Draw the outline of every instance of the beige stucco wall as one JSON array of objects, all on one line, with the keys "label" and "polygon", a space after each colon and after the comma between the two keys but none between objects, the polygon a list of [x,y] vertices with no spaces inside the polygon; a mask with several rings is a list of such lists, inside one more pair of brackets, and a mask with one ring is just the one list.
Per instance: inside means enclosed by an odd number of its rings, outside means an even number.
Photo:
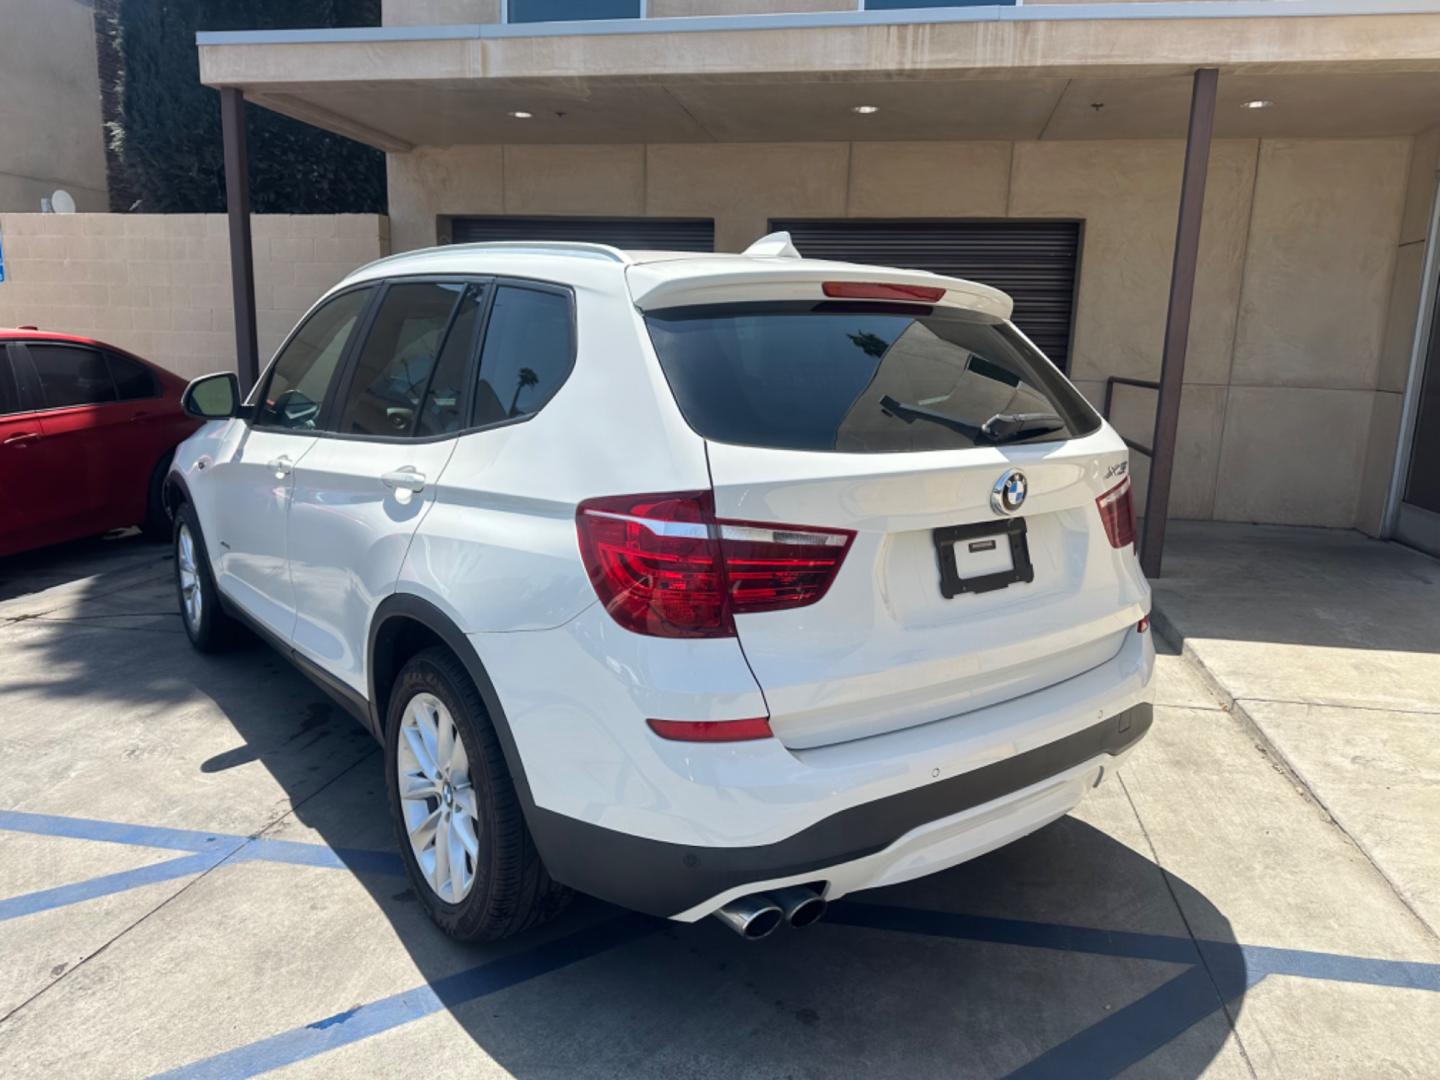
[{"label": "beige stucco wall", "polygon": [[41,199],[61,187],[70,193],[81,210],[108,210],[107,182],[92,6],[79,0],[4,0],[0,5],[0,211],[39,211]]},{"label": "beige stucco wall", "polygon": [[[4,244],[6,279],[0,286],[0,326],[30,325],[95,337],[128,349],[186,377],[236,366],[227,225],[224,215],[0,214],[0,238]],[[388,253],[387,220],[377,215],[256,215],[253,224],[259,348],[263,363],[314,300],[352,269]]]},{"label": "beige stucco wall", "polygon": [[[1212,153],[1171,510],[1180,517],[1349,527],[1373,518],[1373,477],[1384,470],[1379,459],[1410,356],[1400,340],[1413,328],[1414,311],[1391,309],[1391,284],[1400,251],[1401,289],[1418,288],[1418,244],[1429,212],[1414,207],[1416,180],[1409,179],[1412,139],[1221,140]],[[397,251],[435,243],[437,214],[505,214],[712,216],[719,250],[738,250],[766,231],[771,217],[1059,217],[1084,219],[1085,227],[1071,372],[1080,387],[1098,403],[1108,374],[1158,377],[1184,147],[1179,141],[1054,142],[711,144],[432,148],[389,157],[391,229]],[[1154,393],[1117,387],[1114,417],[1125,435],[1150,442]],[[1435,135],[1424,180],[1431,185],[1440,136]],[[1143,489],[1149,466],[1137,456],[1136,475]]]}]

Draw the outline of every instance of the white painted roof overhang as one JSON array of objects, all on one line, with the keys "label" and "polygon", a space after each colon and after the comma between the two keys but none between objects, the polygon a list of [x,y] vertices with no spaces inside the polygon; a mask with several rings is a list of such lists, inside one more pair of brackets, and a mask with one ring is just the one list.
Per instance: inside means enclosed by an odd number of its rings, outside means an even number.
[{"label": "white painted roof overhang", "polygon": [[[1102,3],[541,24],[205,33],[198,36],[202,82],[242,88],[256,103],[389,150],[472,143],[564,143],[1180,137],[1184,134],[1191,71],[1204,65],[1221,68],[1218,137],[1408,135],[1440,121],[1440,0],[1210,0],[1186,3]],[[1274,99],[1272,109],[1244,110],[1242,101]],[[855,115],[856,103],[880,106],[873,116]],[[513,120],[514,109],[533,113],[531,120]]]}]

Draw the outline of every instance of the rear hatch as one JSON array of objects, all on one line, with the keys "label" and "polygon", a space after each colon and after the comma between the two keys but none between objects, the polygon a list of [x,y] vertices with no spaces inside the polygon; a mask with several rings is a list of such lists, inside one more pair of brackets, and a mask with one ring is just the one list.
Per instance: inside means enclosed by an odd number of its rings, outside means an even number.
[{"label": "rear hatch", "polygon": [[797,284],[793,270],[772,300],[751,284],[738,301],[712,296],[644,311],[656,355],[687,422],[706,439],[718,520],[832,533],[834,545],[854,534],[833,579],[817,601],[735,616],[740,644],[767,700],[773,733],[793,749],[817,747],[932,722],[1035,691],[1111,660],[1149,603],[1134,555],[1126,449],[1068,382],[990,303],[978,305],[940,286]]}]

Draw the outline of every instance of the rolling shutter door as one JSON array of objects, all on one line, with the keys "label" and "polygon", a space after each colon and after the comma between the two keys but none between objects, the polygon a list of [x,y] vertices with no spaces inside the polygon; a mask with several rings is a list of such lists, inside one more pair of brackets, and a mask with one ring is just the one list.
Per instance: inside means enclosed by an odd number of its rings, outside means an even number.
[{"label": "rolling shutter door", "polygon": [[771,221],[772,230],[790,232],[796,248],[807,257],[925,270],[991,285],[1007,293],[1015,300],[1014,321],[1059,368],[1068,369],[1081,225],[1079,221],[813,220],[785,219]]},{"label": "rolling shutter door", "polygon": [[491,217],[458,217],[451,220],[451,243],[507,241],[567,241],[597,243],[630,250],[666,250],[710,252],[714,250],[714,222],[708,219],[598,218],[543,216],[495,216]]}]

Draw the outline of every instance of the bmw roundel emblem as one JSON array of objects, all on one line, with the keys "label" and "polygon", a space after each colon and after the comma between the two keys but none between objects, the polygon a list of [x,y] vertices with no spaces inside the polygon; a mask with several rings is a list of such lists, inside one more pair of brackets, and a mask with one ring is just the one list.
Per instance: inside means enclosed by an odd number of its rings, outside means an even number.
[{"label": "bmw roundel emblem", "polygon": [[1028,485],[1025,475],[1019,469],[1012,469],[1003,474],[992,489],[991,500],[992,509],[998,514],[1012,515],[1018,512],[1026,500]]}]

